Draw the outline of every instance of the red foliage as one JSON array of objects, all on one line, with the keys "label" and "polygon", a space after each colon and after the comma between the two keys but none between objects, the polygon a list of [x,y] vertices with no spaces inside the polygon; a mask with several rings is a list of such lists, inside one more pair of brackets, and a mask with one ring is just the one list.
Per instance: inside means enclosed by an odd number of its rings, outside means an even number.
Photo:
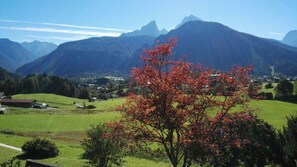
[{"label": "red foliage", "polygon": [[[188,146],[193,143],[209,149],[215,151],[215,145],[210,143],[210,139],[221,122],[232,121],[226,116],[230,109],[238,105],[246,105],[249,99],[247,87],[249,84],[249,73],[253,67],[240,67],[236,66],[229,72],[218,72],[208,68],[203,68],[202,65],[194,65],[183,60],[175,61],[171,60],[172,50],[176,43],[176,39],[172,38],[165,43],[159,44],[153,48],[145,51],[146,55],[141,57],[145,65],[141,68],[132,68],[132,78],[138,88],[142,90],[142,94],[136,95],[131,93],[126,103],[118,108],[123,114],[123,119],[118,122],[111,123],[111,126],[118,127],[112,135],[124,135],[133,141],[154,142],[160,143],[164,148],[173,166],[177,166],[181,161],[184,167],[190,163],[190,156],[188,150]],[[241,142],[234,140],[234,144],[240,146]],[[213,112],[218,113],[213,117],[211,116]],[[228,136],[222,136],[222,138],[229,138]],[[217,86],[215,94],[213,92]]]}]

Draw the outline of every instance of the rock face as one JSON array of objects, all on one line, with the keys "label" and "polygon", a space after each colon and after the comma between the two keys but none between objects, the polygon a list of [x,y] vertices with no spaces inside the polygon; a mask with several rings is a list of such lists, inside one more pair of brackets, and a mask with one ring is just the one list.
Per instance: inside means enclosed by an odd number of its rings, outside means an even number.
[{"label": "rock face", "polygon": [[17,73],[24,75],[32,73],[46,73],[58,75],[63,76],[69,76],[87,72],[96,73],[128,73],[127,64],[129,64],[131,57],[136,50],[144,45],[151,45],[155,38],[147,36],[138,36],[134,37],[99,37],[93,38],[77,41],[69,42],[61,44],[57,49],[46,56],[41,57],[36,60],[21,67],[17,71]]},{"label": "rock face", "polygon": [[128,33],[124,33],[120,36],[132,37],[130,36],[144,36],[144,35],[146,36],[157,37],[162,34],[166,34],[168,32],[164,29],[163,28],[160,32],[157,26],[156,21],[151,21],[151,22],[144,26],[139,30],[136,30],[132,32]]},{"label": "rock face", "polygon": [[0,39],[0,67],[2,67],[7,70],[11,72],[15,72],[16,69],[24,64],[34,60],[34,55],[30,52],[22,47],[19,43],[11,41],[8,39]]},{"label": "rock face", "polygon": [[47,42],[42,42],[34,40],[35,41],[29,42],[22,42],[21,45],[26,49],[29,51],[34,54],[35,58],[37,58],[48,54],[57,48],[57,45],[53,43]]},{"label": "rock face", "polygon": [[282,42],[288,45],[292,46],[297,47],[297,30],[293,30],[289,32],[288,32],[283,39]]},{"label": "rock face", "polygon": [[179,28],[181,26],[186,23],[190,21],[203,21],[201,19],[193,15],[189,15],[191,16],[184,17],[181,23],[176,26],[175,29]]}]

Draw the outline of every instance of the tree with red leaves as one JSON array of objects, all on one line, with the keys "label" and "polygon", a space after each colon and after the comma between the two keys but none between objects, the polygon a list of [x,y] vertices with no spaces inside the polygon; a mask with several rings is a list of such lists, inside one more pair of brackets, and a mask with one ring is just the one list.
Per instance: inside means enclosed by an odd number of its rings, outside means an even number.
[{"label": "tree with red leaves", "polygon": [[[144,64],[143,67],[132,69],[132,79],[136,84],[138,89],[142,90],[141,95],[130,94],[126,102],[119,109],[123,115],[122,119],[110,124],[114,129],[113,135],[122,135],[127,137],[132,142],[159,143],[164,149],[173,167],[180,165],[184,167],[191,166],[192,162],[191,148],[194,144],[196,148],[201,148],[201,151],[206,151],[217,152],[217,146],[210,141],[218,132],[221,122],[229,121],[227,115],[231,109],[238,105],[242,106],[243,111],[249,99],[248,94],[249,77],[248,73],[253,69],[250,67],[245,68],[236,66],[230,72],[219,72],[209,68],[204,68],[200,65],[196,65],[186,62],[182,59],[175,61],[171,59],[173,47],[176,45],[176,39],[172,38],[165,43],[159,43],[154,48],[144,51],[146,55],[141,57]],[[231,135],[227,133],[220,138],[223,140],[229,140]],[[229,144],[241,145],[236,139]],[[211,93],[215,90],[216,93]]]}]

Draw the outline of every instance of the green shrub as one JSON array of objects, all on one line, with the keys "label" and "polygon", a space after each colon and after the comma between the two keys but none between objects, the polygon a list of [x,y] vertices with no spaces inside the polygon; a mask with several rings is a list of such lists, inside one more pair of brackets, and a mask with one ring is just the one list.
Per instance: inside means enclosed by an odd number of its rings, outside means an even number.
[{"label": "green shrub", "polygon": [[260,92],[259,95],[261,98],[261,99],[268,100],[273,100],[273,93],[269,92]]},{"label": "green shrub", "polygon": [[297,164],[297,116],[295,116],[293,117],[287,118],[288,124],[287,122],[287,127],[284,127],[283,130],[282,137],[284,145],[283,147],[284,151],[284,158],[287,164],[287,166],[296,166]]},{"label": "green shrub", "polygon": [[20,167],[21,165],[20,166],[20,162],[18,159],[17,161],[15,157],[10,160],[0,163],[0,167]]},{"label": "green shrub", "polygon": [[8,129],[3,129],[5,130],[1,130],[0,133],[10,135],[14,135],[16,133],[12,130]]},{"label": "green shrub", "polygon": [[88,109],[95,109],[97,107],[93,105],[89,105],[85,107]]},{"label": "green shrub", "polygon": [[282,80],[278,83],[276,87],[275,86],[276,97],[283,96],[285,96],[292,95],[294,87],[294,85],[289,81],[285,79],[283,80]]},{"label": "green shrub", "polygon": [[297,94],[297,81],[295,81],[293,82],[294,88],[293,92],[296,96]]},{"label": "green shrub", "polygon": [[140,143],[136,143],[138,144],[131,145],[127,150],[126,155],[135,157],[141,159],[150,159],[148,160],[158,161],[167,160],[167,157],[165,151],[162,147],[156,148],[158,149],[153,149],[146,144]]},{"label": "green shrub", "polygon": [[288,102],[293,103],[297,103],[297,95],[289,95],[285,96],[276,96],[275,99],[276,100]]},{"label": "green shrub", "polygon": [[26,142],[22,147],[22,149],[28,157],[29,156],[43,158],[54,157],[58,155],[59,151],[56,145],[52,142],[47,139],[43,138],[35,138],[31,140]]},{"label": "green shrub", "polygon": [[109,167],[113,165],[120,166],[123,164],[123,141],[120,137],[120,136],[116,138],[111,138],[104,136],[107,133],[111,131],[111,129],[107,127],[108,126],[104,124],[100,124],[96,126],[91,126],[91,128],[87,130],[87,138],[82,141],[81,144],[85,152],[81,155],[83,159],[87,159],[89,164],[100,167]]},{"label": "green shrub", "polygon": [[272,83],[268,83],[265,85],[265,89],[268,89],[273,88],[273,87]]}]

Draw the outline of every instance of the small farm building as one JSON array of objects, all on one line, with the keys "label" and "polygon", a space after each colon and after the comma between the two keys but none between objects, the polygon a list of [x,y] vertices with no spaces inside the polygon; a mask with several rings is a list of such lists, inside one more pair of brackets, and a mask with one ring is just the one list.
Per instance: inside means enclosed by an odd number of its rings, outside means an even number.
[{"label": "small farm building", "polygon": [[1,104],[5,105],[10,106],[20,107],[29,108],[35,105],[36,101],[37,100],[26,100],[10,99],[1,99]]}]

